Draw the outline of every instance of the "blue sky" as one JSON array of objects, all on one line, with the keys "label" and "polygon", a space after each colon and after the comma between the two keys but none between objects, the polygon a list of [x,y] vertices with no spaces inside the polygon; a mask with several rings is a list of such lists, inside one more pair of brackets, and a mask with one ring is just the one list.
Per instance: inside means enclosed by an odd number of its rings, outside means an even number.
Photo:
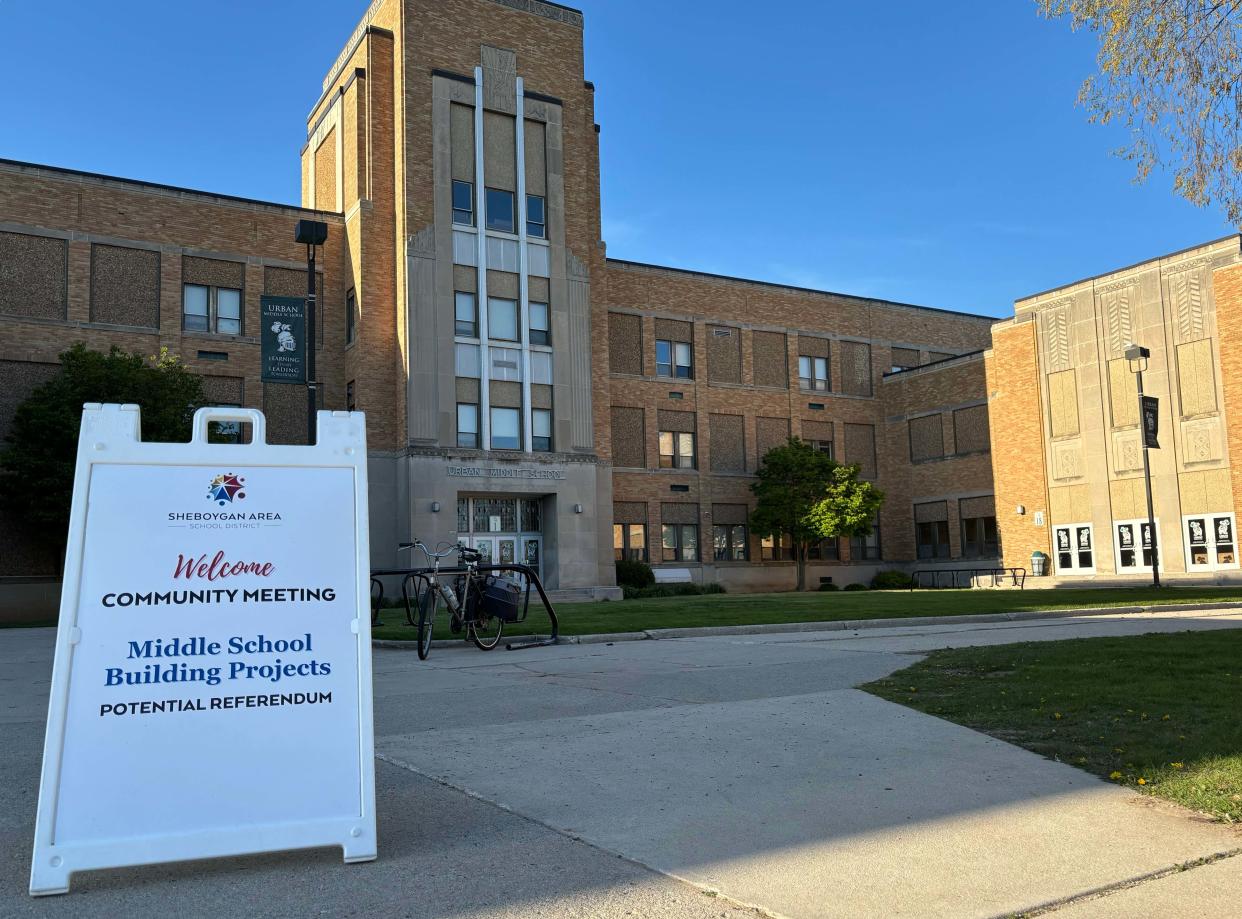
[{"label": "blue sky", "polygon": [[[1115,129],[1090,125],[1074,100],[1082,78],[1093,69],[1094,38],[1037,17],[1033,0],[889,0],[884,4],[789,0],[756,7],[736,0],[585,0],[587,78],[594,82],[601,135],[604,231],[611,256],[997,315],[1009,314],[1014,298],[1231,233],[1217,209],[1198,209],[1173,195],[1167,173],[1136,187],[1129,164],[1109,154],[1125,138]],[[0,87],[2,156],[296,204],[299,193],[298,149],[323,75],[366,6],[365,0],[264,0],[260,2],[67,2],[52,16],[43,0],[0,0],[0,51],[8,76]]]}]

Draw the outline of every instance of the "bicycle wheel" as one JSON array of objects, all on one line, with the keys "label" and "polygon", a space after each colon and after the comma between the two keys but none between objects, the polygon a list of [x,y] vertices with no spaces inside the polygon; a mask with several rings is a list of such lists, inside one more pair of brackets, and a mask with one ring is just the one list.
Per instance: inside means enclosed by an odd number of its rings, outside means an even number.
[{"label": "bicycle wheel", "polygon": [[470,638],[480,650],[490,650],[496,647],[501,638],[504,622],[499,617],[488,614],[477,583],[473,580],[470,586],[473,602],[466,605],[469,612],[467,618]]},{"label": "bicycle wheel", "polygon": [[437,591],[429,586],[424,592],[419,604],[417,651],[420,660],[427,660],[431,647],[434,620],[439,597]]}]

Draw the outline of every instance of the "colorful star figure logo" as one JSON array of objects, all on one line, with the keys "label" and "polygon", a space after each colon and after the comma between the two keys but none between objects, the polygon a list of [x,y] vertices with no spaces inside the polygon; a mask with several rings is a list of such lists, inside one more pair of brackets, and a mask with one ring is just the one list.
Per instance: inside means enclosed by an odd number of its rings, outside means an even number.
[{"label": "colorful star figure logo", "polygon": [[244,478],[239,477],[232,473],[216,475],[211,481],[207,497],[222,506],[232,502],[236,499],[240,500],[245,498],[244,485]]}]

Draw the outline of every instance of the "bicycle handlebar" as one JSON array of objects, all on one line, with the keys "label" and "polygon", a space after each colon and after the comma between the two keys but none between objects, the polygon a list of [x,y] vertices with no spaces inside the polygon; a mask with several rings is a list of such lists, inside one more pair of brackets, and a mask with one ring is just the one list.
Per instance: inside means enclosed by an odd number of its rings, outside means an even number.
[{"label": "bicycle handlebar", "polygon": [[464,559],[472,561],[478,561],[482,559],[482,553],[460,543],[450,546],[439,552],[433,552],[420,540],[416,539],[411,542],[398,544],[398,551],[402,551],[415,548],[421,550],[429,560],[443,558],[456,552]]}]

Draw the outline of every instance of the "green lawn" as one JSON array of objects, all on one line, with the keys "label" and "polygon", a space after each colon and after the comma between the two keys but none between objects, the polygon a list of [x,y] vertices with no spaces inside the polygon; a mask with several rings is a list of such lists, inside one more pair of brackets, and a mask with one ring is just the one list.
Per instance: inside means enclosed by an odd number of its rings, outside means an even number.
[{"label": "green lawn", "polygon": [[[659,628],[825,621],[967,614],[1174,603],[1242,601],[1242,588],[1165,588],[1158,591],[1148,587],[1117,589],[1069,589],[1014,591],[972,590],[723,594],[596,603],[564,603],[556,607],[564,635],[636,631]],[[406,640],[414,638],[414,630],[404,625],[404,610],[384,610],[382,624],[372,632],[375,638]],[[507,634],[547,633],[548,622],[534,596],[528,623],[507,627]],[[443,613],[437,621],[436,637],[448,637],[447,618]]]},{"label": "green lawn", "polygon": [[1242,818],[1242,629],[1112,638],[1094,638],[936,651],[919,663],[861,688],[885,698],[969,727],[1150,794],[1154,794],[1230,823]]}]

